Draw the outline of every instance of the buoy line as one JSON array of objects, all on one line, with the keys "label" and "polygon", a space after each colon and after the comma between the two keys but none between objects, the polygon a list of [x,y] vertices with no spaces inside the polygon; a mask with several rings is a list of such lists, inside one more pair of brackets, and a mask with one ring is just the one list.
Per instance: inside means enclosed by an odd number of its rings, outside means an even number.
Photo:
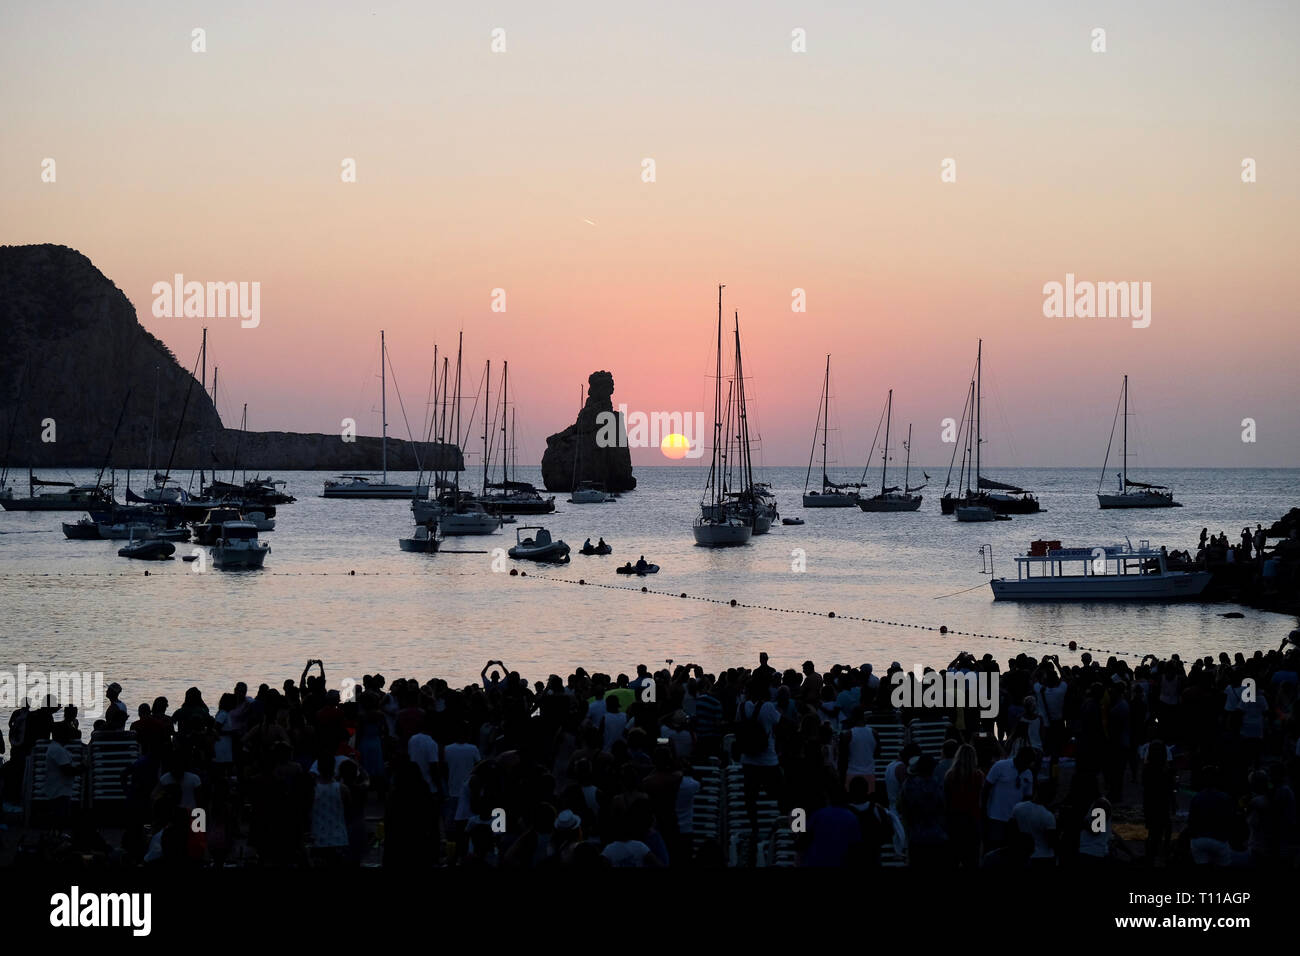
[{"label": "buoy line", "polygon": [[[640,593],[775,613],[801,615],[934,632],[944,636],[960,636],[1066,648],[1071,651],[1087,651],[1108,656],[1140,658],[1140,654],[1080,645],[1076,642],[1055,641],[949,629],[946,625],[935,626],[805,609],[744,603],[739,601],[653,589],[645,585],[638,587],[528,573],[518,568],[510,568],[509,576],[631,593]],[[420,571],[340,571],[302,572],[259,570],[258,576],[302,577],[307,576],[391,577],[482,576],[482,571],[457,571],[446,569],[428,569]],[[1,578],[164,577],[147,569],[133,572],[21,572],[0,574]],[[205,576],[213,571],[204,571]]]}]

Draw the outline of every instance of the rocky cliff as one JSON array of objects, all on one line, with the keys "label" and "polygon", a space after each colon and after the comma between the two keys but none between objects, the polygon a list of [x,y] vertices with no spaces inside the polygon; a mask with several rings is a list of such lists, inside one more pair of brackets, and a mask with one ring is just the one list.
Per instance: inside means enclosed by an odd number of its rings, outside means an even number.
[{"label": "rocky cliff", "polygon": [[[164,345],[140,325],[129,299],[81,253],[61,245],[0,246],[0,335],[0,458],[13,435],[7,458],[10,465],[97,467],[103,463],[120,414],[121,422],[111,461],[120,468],[146,465],[157,381],[159,409],[163,409],[154,456],[159,467],[166,466],[181,409],[188,402],[172,470],[205,467],[270,469],[377,470],[380,461],[379,438],[360,438],[345,444],[338,435],[240,431],[223,428],[210,397]],[[421,444],[418,451],[425,466],[463,467],[458,448]],[[415,470],[416,446],[390,438],[387,451],[390,470]],[[41,441],[46,419],[53,419],[56,441]]]},{"label": "rocky cliff", "polygon": [[614,385],[613,375],[605,370],[590,374],[587,398],[576,422],[559,433],[549,436],[542,462],[543,480],[547,491],[572,491],[574,487],[584,481],[601,482],[608,491],[621,492],[635,489],[636,480],[632,473],[630,450],[626,445],[625,424],[617,412],[618,434],[625,437],[621,447],[598,447],[597,438],[600,427],[597,417],[603,412],[613,412],[612,396]]}]

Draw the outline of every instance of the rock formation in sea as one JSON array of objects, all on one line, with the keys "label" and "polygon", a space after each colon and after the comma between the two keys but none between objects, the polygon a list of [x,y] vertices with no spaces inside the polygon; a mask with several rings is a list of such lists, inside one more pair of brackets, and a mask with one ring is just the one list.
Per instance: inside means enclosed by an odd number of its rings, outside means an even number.
[{"label": "rock formation in sea", "polygon": [[[0,388],[0,454],[11,467],[97,467],[103,464],[120,415],[121,421],[110,464],[141,469],[147,464],[157,381],[159,416],[154,464],[165,469],[183,406],[185,413],[172,470],[199,468],[365,470],[379,469],[380,438],[358,436],[354,442],[343,442],[338,434],[247,432],[223,427],[211,399],[165,345],[139,324],[134,307],[124,294],[82,254],[62,245],[0,246]],[[418,443],[423,466],[463,467],[463,460],[455,446]],[[388,463],[391,470],[417,469],[416,445],[389,438]],[[53,420],[55,441],[41,441],[47,418]]]},{"label": "rock formation in sea", "polygon": [[[635,489],[636,480],[632,473],[630,450],[627,446],[625,424],[620,413],[614,411],[612,400],[614,380],[610,371],[594,371],[589,377],[587,399],[574,424],[548,437],[541,465],[545,488],[549,491],[571,491],[579,484],[585,481],[602,483],[609,492],[621,492]],[[604,436],[621,435],[621,442],[597,442],[605,423]],[[614,418],[601,418],[601,413],[610,413]]]}]

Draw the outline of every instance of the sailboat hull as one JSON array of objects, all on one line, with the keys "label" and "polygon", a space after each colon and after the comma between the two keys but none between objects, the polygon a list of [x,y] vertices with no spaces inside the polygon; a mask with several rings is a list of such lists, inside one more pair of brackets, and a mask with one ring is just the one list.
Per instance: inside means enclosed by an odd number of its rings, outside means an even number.
[{"label": "sailboat hull", "polygon": [[830,492],[808,492],[803,494],[803,507],[808,508],[851,508],[857,505],[859,498],[858,494]]},{"label": "sailboat hull", "polygon": [[334,487],[326,486],[321,497],[339,499],[402,499],[421,498],[427,496],[429,491],[429,485],[402,485],[379,483],[368,483],[365,487],[345,486]]},{"label": "sailboat hull", "polygon": [[922,496],[916,495],[887,495],[868,498],[860,498],[857,503],[859,508],[865,512],[913,512],[918,510],[923,500]]},{"label": "sailboat hull", "polygon": [[750,541],[753,531],[751,526],[738,522],[710,522],[697,520],[692,527],[696,545],[708,547],[719,547],[740,546],[746,544]]},{"label": "sailboat hull", "polygon": [[1174,501],[1171,494],[1166,495],[1143,493],[1113,494],[1102,494],[1097,495],[1099,502],[1099,507],[1104,510],[1109,509],[1155,508],[1182,507],[1181,503]]}]

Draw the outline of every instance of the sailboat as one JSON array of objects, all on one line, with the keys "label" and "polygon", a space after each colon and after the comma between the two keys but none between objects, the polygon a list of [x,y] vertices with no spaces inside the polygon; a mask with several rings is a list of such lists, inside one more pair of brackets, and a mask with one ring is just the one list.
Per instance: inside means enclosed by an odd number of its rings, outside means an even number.
[{"label": "sailboat", "polygon": [[428,484],[405,485],[388,482],[386,446],[387,434],[386,403],[386,347],[383,329],[381,331],[381,365],[382,478],[378,482],[370,475],[344,475],[325,482],[322,497],[331,498],[401,499],[406,498],[422,498],[428,495]]},{"label": "sailboat", "polygon": [[[712,457],[704,496],[701,502],[701,514],[693,521],[693,534],[697,545],[708,547],[738,546],[748,543],[753,533],[753,527],[743,519],[728,513],[724,473],[726,458],[724,439],[722,384],[722,295],[723,285],[719,285],[718,306],[714,420]],[[725,411],[730,414],[730,398]]]},{"label": "sailboat", "polygon": [[[827,354],[823,394],[819,406],[817,424],[814,433],[814,442],[807,471],[802,502],[804,507],[852,507],[856,505],[859,496],[858,485],[850,483],[836,483],[831,481],[827,474],[827,434],[829,430],[829,379],[830,355]],[[816,444],[817,430],[821,431],[823,452],[822,485],[820,492],[808,490]]]},{"label": "sailboat", "polygon": [[742,490],[738,492],[728,492],[728,512],[752,525],[754,535],[764,534],[769,531],[774,520],[779,517],[776,500],[768,484],[755,481],[749,432],[742,357],[737,313],[735,319],[735,373],[734,377],[738,428],[735,436],[740,454],[741,484]]},{"label": "sailboat", "polygon": [[[509,471],[511,460],[511,441],[515,438],[514,419],[514,409],[510,409],[508,403],[508,362],[504,362],[502,371],[501,422],[501,443],[502,477],[500,482],[489,481],[488,422],[485,403],[484,489],[479,501],[489,514],[504,515],[531,515],[552,513],[555,509],[554,496],[544,498],[535,486],[530,483],[509,479]],[[509,409],[510,419],[506,417]]]},{"label": "sailboat", "polygon": [[881,488],[880,493],[869,498],[860,497],[857,503],[863,512],[897,512],[918,510],[922,502],[922,496],[913,494],[914,490],[919,491],[924,485],[915,489],[909,488],[911,429],[909,424],[908,440],[905,444],[907,451],[907,462],[903,488],[887,486],[887,473],[890,427],[892,412],[892,388],[888,394],[885,411],[885,434],[881,472]]},{"label": "sailboat", "polygon": [[[412,501],[411,509],[416,523],[425,524],[435,521],[444,536],[491,535],[501,527],[502,519],[496,515],[489,514],[470,492],[460,490],[459,481],[460,470],[458,467],[449,481],[440,470],[435,473],[436,496],[432,499],[421,496]],[[447,386],[447,362],[444,358],[442,393],[443,397],[439,428],[439,448],[446,448],[448,433],[453,436],[458,450],[463,448],[460,431],[461,381],[463,338],[462,332],[458,342],[457,364],[454,382],[455,404],[451,403]]]},{"label": "sailboat", "polygon": [[[1038,500],[1028,491],[1015,485],[995,480],[984,476],[981,469],[982,423],[982,339],[978,343],[976,370],[967,404],[971,417],[967,433],[968,453],[964,458],[966,489],[964,495],[959,496],[946,492],[949,482],[945,481],[945,492],[940,501],[942,514],[953,514],[962,505],[972,508],[987,508],[997,515],[1037,513],[1042,510]],[[965,519],[958,513],[959,520],[992,520],[976,517],[977,512],[970,511]],[[970,476],[973,471],[975,481],[974,490],[970,486]]]},{"label": "sailboat", "polygon": [[1124,374],[1122,390],[1123,423],[1122,440],[1122,470],[1117,476],[1119,489],[1113,494],[1102,493],[1101,486],[1105,479],[1111,444],[1113,442],[1115,423],[1113,422],[1097,494],[1100,509],[1181,507],[1181,503],[1174,501],[1172,490],[1165,486],[1129,480],[1127,472],[1128,375]]}]

